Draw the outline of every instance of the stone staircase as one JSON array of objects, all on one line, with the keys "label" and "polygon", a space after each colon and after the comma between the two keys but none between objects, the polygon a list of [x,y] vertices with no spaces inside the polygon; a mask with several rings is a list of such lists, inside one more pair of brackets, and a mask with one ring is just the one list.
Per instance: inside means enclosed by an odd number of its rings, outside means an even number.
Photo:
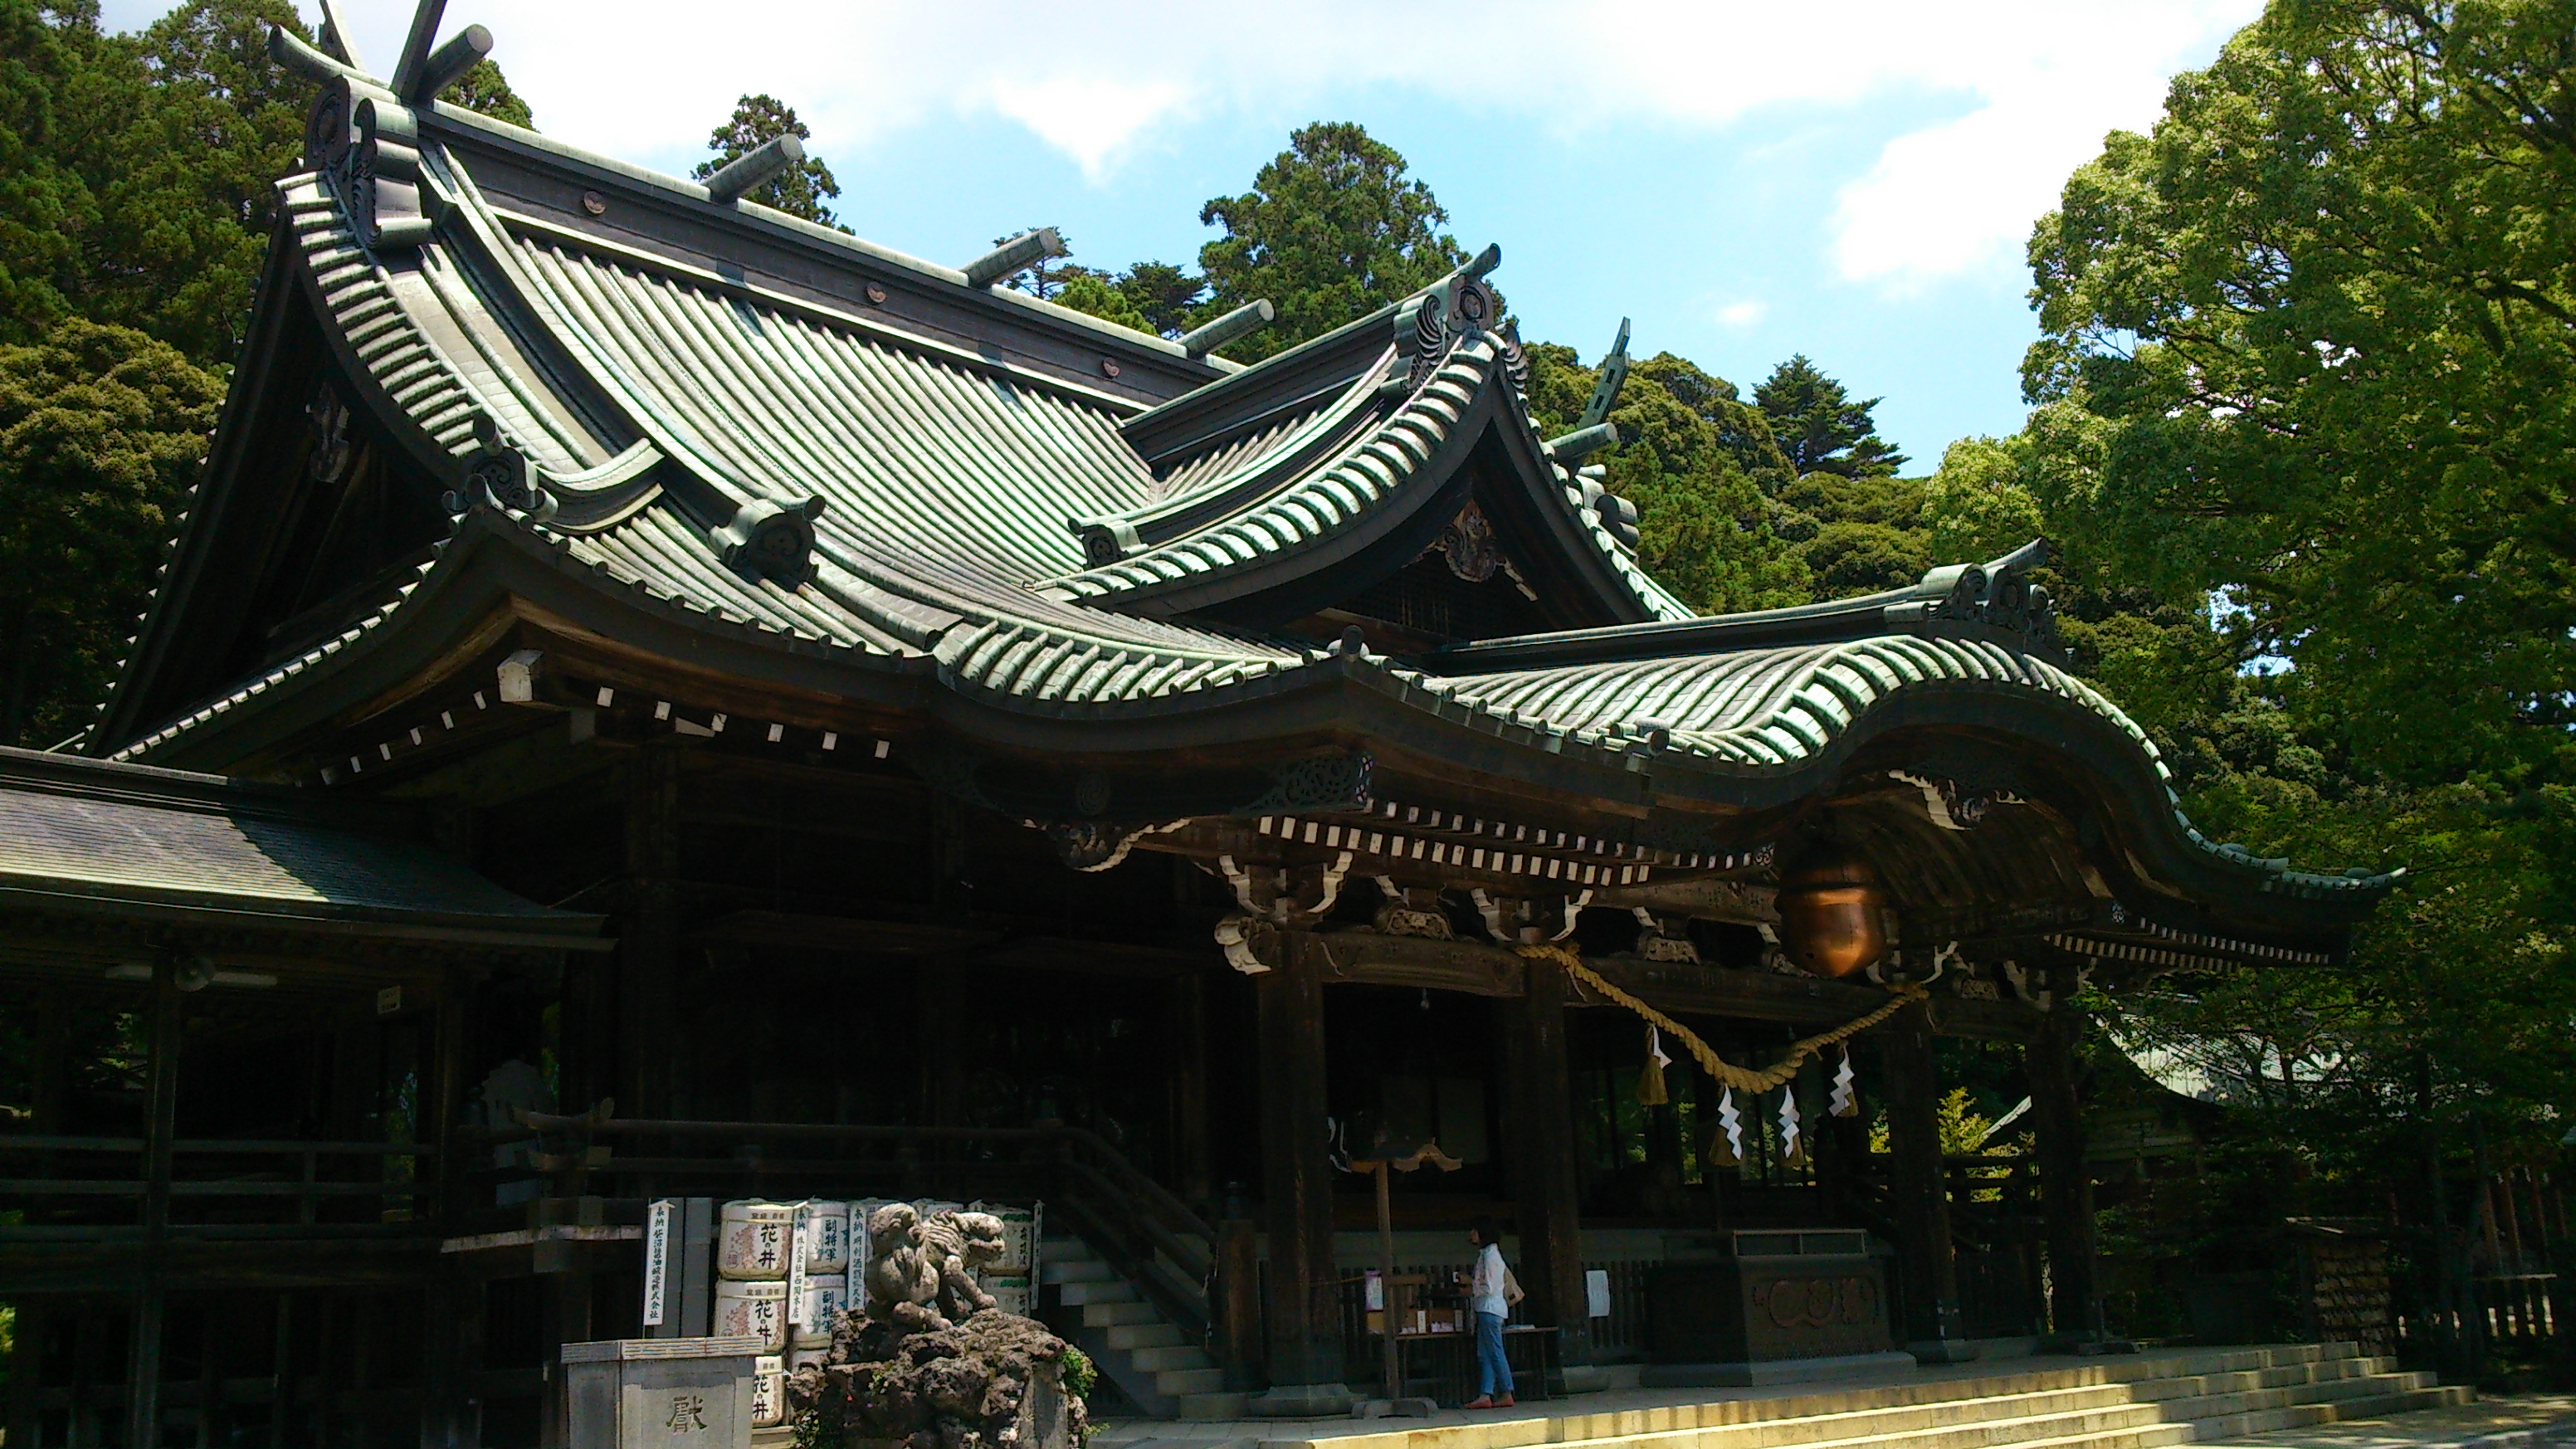
[{"label": "stone staircase", "polygon": [[1184,1329],[1167,1320],[1138,1288],[1079,1238],[1049,1238],[1039,1248],[1041,1317],[1090,1356],[1102,1374],[1147,1415],[1157,1419],[1224,1420],[1242,1416],[1249,1395],[1223,1390],[1223,1373]]},{"label": "stone staircase", "polygon": [[[2431,1374],[2397,1371],[2391,1359],[2361,1356],[2351,1343],[2186,1350],[2084,1360],[2063,1358],[2008,1360],[1892,1374],[1883,1380],[1831,1387],[1614,1391],[1486,1414],[1443,1413],[1432,1419],[1340,1424],[1244,1423],[1197,1436],[1224,1449],[1511,1449],[1542,1444],[1574,1449],[2000,1449],[2154,1449],[2470,1402],[2472,1389],[2437,1386]],[[1096,1449],[1181,1449],[1198,1441],[1182,1430],[1121,1425],[1101,1436]]]}]

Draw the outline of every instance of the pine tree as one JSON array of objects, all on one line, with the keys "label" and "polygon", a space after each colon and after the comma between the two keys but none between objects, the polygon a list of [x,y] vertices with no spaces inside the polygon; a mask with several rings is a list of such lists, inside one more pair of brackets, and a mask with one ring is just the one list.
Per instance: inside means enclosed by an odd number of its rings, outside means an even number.
[{"label": "pine tree", "polygon": [[1755,391],[1755,401],[1771,423],[1772,432],[1799,475],[1825,472],[1848,478],[1893,476],[1907,459],[1875,434],[1872,412],[1882,399],[1853,402],[1842,384],[1825,374],[1801,353],[1779,365]]},{"label": "pine tree", "polygon": [[1209,311],[1221,311],[1265,297],[1278,309],[1273,325],[1230,346],[1229,354],[1255,360],[1324,333],[1427,285],[1462,264],[1467,254],[1443,228],[1449,217],[1426,184],[1409,176],[1404,158],[1354,123],[1318,123],[1293,131],[1289,147],[1261,169],[1249,193],[1212,199],[1202,208],[1201,223],[1225,228],[1226,235],[1203,246],[1199,260],[1210,290]]}]

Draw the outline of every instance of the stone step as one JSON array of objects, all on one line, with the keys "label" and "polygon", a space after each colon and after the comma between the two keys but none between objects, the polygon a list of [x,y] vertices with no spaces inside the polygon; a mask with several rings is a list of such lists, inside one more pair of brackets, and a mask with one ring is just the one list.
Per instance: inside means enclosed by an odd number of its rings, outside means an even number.
[{"label": "stone step", "polygon": [[2299,1404],[2194,1420],[2189,1424],[2196,1440],[2208,1441],[2378,1417],[2424,1409],[2462,1405],[2474,1401],[2474,1391],[2467,1386],[2437,1386],[2351,1396],[2326,1402]]},{"label": "stone step", "polygon": [[1177,1395],[1178,1417],[1183,1420],[1218,1421],[1241,1419],[1248,1413],[1250,1394],[1243,1392],[1212,1392]]},{"label": "stone step", "polygon": [[1186,1335],[1177,1325],[1158,1323],[1116,1326],[1105,1330],[1106,1341],[1112,1348],[1130,1350],[1177,1346],[1186,1343]]},{"label": "stone step", "polygon": [[1104,1327],[1145,1324],[1161,1321],[1152,1306],[1132,1299],[1125,1301],[1091,1302],[1081,1305],[1081,1320],[1085,1327]]},{"label": "stone step", "polygon": [[1108,1262],[1087,1258],[1052,1260],[1041,1258],[1040,1281],[1051,1284],[1100,1281],[1118,1276],[1113,1268]]},{"label": "stone step", "polygon": [[1174,1344],[1165,1346],[1139,1347],[1130,1352],[1129,1357],[1136,1367],[1147,1372],[1161,1373],[1169,1371],[1194,1370],[1210,1367],[1212,1362],[1200,1347],[1188,1344]]},{"label": "stone step", "polygon": [[1060,1300],[1068,1306],[1130,1302],[1138,1300],[1141,1296],[1135,1285],[1123,1279],[1112,1278],[1101,1280],[1086,1280],[1058,1284]]},{"label": "stone step", "polygon": [[1213,1367],[1168,1369],[1155,1375],[1156,1386],[1165,1394],[1176,1399],[1188,1395],[1214,1393],[1223,1389],[1223,1370]]},{"label": "stone step", "polygon": [[2408,1374],[2336,1379],[2215,1395],[2150,1398],[2132,1391],[2161,1385],[2157,1381],[2015,1394],[1967,1396],[1903,1406],[1756,1419],[1725,1425],[1699,1425],[1659,1431],[1629,1432],[1574,1443],[1617,1444],[1622,1449],[1782,1449],[1786,1446],[1863,1445],[1910,1449],[1971,1449],[2043,1439],[2083,1438],[2114,1431],[2211,1419],[2242,1421],[2249,1415],[2271,1414],[2287,1424],[2330,1421],[2323,1416],[2353,1417],[2346,1404],[2379,1402],[2423,1388],[2422,1375]]},{"label": "stone step", "polygon": [[[1391,1433],[1336,1437],[1330,1449],[1510,1449],[1522,1445],[1613,1445],[1623,1449],[1756,1449],[1864,1441],[1913,1449],[1963,1449],[1966,1444],[2062,1439],[2083,1442],[2087,1449],[2143,1449],[2196,1436],[2175,1431],[2190,1420],[2228,1411],[2314,1417],[2328,1399],[2339,1416],[2351,1417],[2343,1401],[2363,1402],[2392,1391],[2377,1373],[2391,1366],[2343,1344],[2193,1350],[2101,1359],[2070,1367],[2036,1368],[1971,1379],[1949,1379],[1563,1416],[1552,1419],[1418,1427]],[[2108,1413],[2090,1432],[2069,1426],[2065,1414]],[[2017,1441],[2001,1440],[1980,1426],[2013,1421]],[[1941,1431],[1970,1430],[1952,1446],[1939,1443]],[[2398,1379],[2398,1393],[2420,1386]],[[2257,1396],[2225,1401],[2221,1394]]]}]

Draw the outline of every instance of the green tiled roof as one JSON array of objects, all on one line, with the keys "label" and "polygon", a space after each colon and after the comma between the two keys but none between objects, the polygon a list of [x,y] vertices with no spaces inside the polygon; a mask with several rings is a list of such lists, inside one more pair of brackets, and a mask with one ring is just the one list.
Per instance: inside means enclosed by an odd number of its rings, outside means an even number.
[{"label": "green tiled roof", "polygon": [[549,910],[503,891],[452,861],[414,843],[320,817],[291,793],[212,777],[0,748],[0,901],[66,908],[101,902],[146,907],[239,924],[332,925],[421,938],[529,945],[580,944],[598,935],[599,917]]},{"label": "green tiled roof", "polygon": [[[382,602],[325,643],[171,721],[132,721],[119,752],[149,758],[219,715],[255,706],[392,630],[488,539],[672,615],[865,670],[911,671],[988,707],[1057,717],[1188,711],[1339,674],[1368,675],[1415,709],[1501,721],[1551,750],[1634,756],[1731,775],[1804,769],[1864,717],[1914,692],[1972,689],[2078,709],[2118,730],[2158,776],[2163,768],[2137,726],[2028,637],[1944,616],[1955,570],[1884,598],[1730,621],[1701,621],[1641,569],[1586,489],[1538,440],[1505,339],[1471,327],[1416,356],[1412,300],[1249,369],[1200,369],[1206,383],[1152,409],[1109,386],[1122,356],[1168,366],[1172,346],[1015,298],[1000,306],[1104,352],[1091,380],[838,300],[853,287],[804,286],[560,213],[478,182],[475,167],[559,172],[708,226],[797,239],[817,269],[882,264],[907,286],[970,293],[961,274],[804,231],[755,207],[716,209],[689,183],[646,175],[437,107],[421,119],[422,182],[438,216],[425,241],[399,251],[367,247],[340,178],[304,173],[279,183],[299,268],[339,354],[371,384],[378,410],[460,488],[456,539]],[[1468,450],[1499,438],[1526,530],[1590,590],[1589,616],[1628,624],[1399,662],[1231,625],[1187,599],[1330,572],[1367,540],[1419,537],[1464,495],[1454,484]],[[782,508],[811,516],[811,559],[790,574],[728,562],[725,527]],[[525,511],[471,493],[466,466],[498,443],[523,458],[547,505]],[[1128,433],[1179,415],[1194,441],[1148,456]]]}]

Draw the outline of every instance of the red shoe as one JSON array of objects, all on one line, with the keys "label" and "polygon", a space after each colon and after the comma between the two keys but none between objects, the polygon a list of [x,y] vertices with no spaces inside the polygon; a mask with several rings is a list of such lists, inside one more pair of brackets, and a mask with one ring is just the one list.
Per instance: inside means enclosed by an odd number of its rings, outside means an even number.
[{"label": "red shoe", "polygon": [[1509,1408],[1516,1406],[1516,1400],[1512,1395],[1507,1393],[1492,1407]]},{"label": "red shoe", "polygon": [[1461,1406],[1463,1410],[1483,1410],[1497,1407],[1495,1401],[1489,1396],[1481,1396]]}]

